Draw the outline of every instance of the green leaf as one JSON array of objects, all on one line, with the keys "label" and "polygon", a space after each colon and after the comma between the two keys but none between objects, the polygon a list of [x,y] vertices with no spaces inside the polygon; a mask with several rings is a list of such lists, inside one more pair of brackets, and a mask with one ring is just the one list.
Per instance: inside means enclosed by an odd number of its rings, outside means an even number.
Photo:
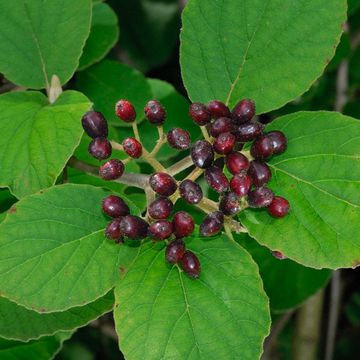
[{"label": "green leaf", "polygon": [[272,218],[265,210],[257,210],[248,209],[241,214],[242,221],[249,231],[249,235],[271,249],[280,251],[289,258],[306,266],[322,268],[356,267],[360,261],[360,189],[360,124],[358,120],[333,112],[319,112],[299,112],[279,118],[269,126],[269,130],[276,129],[283,131],[288,138],[288,148],[286,152],[271,159],[269,163],[273,173],[273,178],[269,185],[275,193],[288,199],[291,205],[291,210],[289,215],[281,219]]},{"label": "green leaf", "polygon": [[183,80],[192,101],[208,101],[216,98],[225,101],[232,106],[241,98],[248,97],[256,101],[257,113],[263,113],[278,108],[305,92],[322,73],[326,65],[333,56],[342,31],[341,25],[346,19],[346,0],[328,0],[325,7],[323,0],[268,0],[236,1],[232,0],[214,1],[190,0],[183,14],[183,30],[181,34],[181,65]]},{"label": "green leaf", "polygon": [[0,37],[0,71],[10,80],[19,85],[37,89],[49,87],[52,75],[56,74],[60,80],[61,84],[65,84],[72,76],[77,67],[85,41],[89,34],[91,15],[91,0],[64,0],[60,1],[54,0],[45,1],[41,0],[20,0],[14,1],[0,0],[0,22],[1,26]]},{"label": "green leaf", "polygon": [[274,257],[268,249],[259,245],[255,240],[250,238],[248,235],[242,234],[235,237],[238,242],[248,251],[259,266],[260,274],[263,281],[265,290],[270,299],[270,306],[273,311],[284,311],[298,306],[317,291],[326,285],[330,277],[332,272],[326,269],[321,270],[317,270],[306,267],[296,263],[289,259],[280,260]]},{"label": "green leaf", "polygon": [[118,100],[123,98],[131,101],[135,107],[138,115],[137,120],[138,122],[144,119],[143,110],[144,106],[151,97],[151,89],[145,77],[139,72],[123,64],[113,61],[105,60],[79,73],[77,81],[77,88],[89,97],[94,103],[95,109],[102,112],[110,123],[119,126],[130,126],[129,124],[122,121],[116,116],[114,111],[115,105]]},{"label": "green leaf", "polygon": [[[0,294],[25,307],[40,312],[51,312],[62,311],[92,302],[106,293],[113,287],[119,275],[119,270],[127,267],[136,252],[136,248],[128,246],[120,246],[106,239],[104,235],[104,229],[108,221],[101,212],[101,201],[108,193],[101,189],[84,185],[67,184],[54,187],[28,197],[18,202],[0,226]],[[131,208],[133,213],[137,214],[137,209],[125,198]]]},{"label": "green leaf", "polygon": [[119,36],[119,30],[117,17],[113,10],[105,3],[95,3],[93,6],[91,31],[84,48],[82,56],[80,59],[79,70],[81,70],[103,59],[117,41]]},{"label": "green leaf", "polygon": [[83,94],[73,91],[65,91],[54,104],[50,105],[44,95],[39,92],[18,92],[8,93],[0,96],[0,131],[2,135],[0,142],[0,161],[1,165],[0,180],[0,186],[8,186],[13,194],[19,198],[50,186],[54,184],[66,163],[79,143],[83,133],[80,118],[90,107],[89,101]]},{"label": "green leaf", "polygon": [[145,359],[149,360],[168,359],[255,359],[259,358],[262,351],[262,343],[269,330],[270,321],[267,297],[264,292],[256,264],[242,247],[223,236],[215,238],[210,241],[204,241],[198,238],[187,239],[187,247],[195,252],[200,259],[202,270],[200,278],[196,280],[188,278],[177,266],[171,266],[165,263],[163,245],[144,244],[140,249],[136,259],[115,288],[115,296],[118,306],[115,310],[115,321],[120,340],[120,347],[127,360]]},{"label": "green leaf", "polygon": [[91,321],[99,317],[113,308],[114,302],[113,291],[93,302],[81,307],[75,307],[63,312],[57,312],[49,314],[40,314],[34,311],[29,310],[14,303],[5,298],[0,298],[0,336],[3,338],[22,341],[37,339],[45,335],[53,335],[59,331],[72,330],[85,325]]}]

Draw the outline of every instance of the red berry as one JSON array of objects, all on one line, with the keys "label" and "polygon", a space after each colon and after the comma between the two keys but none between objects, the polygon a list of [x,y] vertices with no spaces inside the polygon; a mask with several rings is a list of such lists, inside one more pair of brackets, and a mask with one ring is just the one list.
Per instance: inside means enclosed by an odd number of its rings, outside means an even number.
[{"label": "red berry", "polygon": [[256,140],[253,143],[250,150],[251,155],[256,159],[264,160],[267,159],[272,156],[273,152],[272,142],[269,138],[265,136],[261,136]]},{"label": "red berry", "polygon": [[149,204],[148,209],[149,215],[154,219],[165,219],[169,217],[173,209],[173,204],[169,199],[164,197],[160,197]]},{"label": "red berry", "polygon": [[210,102],[209,102],[207,106],[207,107],[210,112],[211,116],[213,119],[217,119],[223,117],[229,117],[230,115],[230,111],[228,107],[222,102],[218,100],[214,100]]},{"label": "red berry", "polygon": [[246,156],[238,152],[234,152],[229,154],[226,156],[226,166],[227,168],[233,175],[242,173],[247,171],[249,167],[249,161]]},{"label": "red berry", "polygon": [[269,138],[272,144],[273,153],[275,154],[279,154],[284,152],[286,150],[287,146],[287,139],[285,135],[285,134],[280,131],[272,131],[268,133],[265,135]]},{"label": "red berry", "polygon": [[248,202],[250,207],[255,208],[261,208],[266,207],[270,205],[274,197],[274,194],[272,190],[266,187],[260,187],[250,191],[248,194]]},{"label": "red berry", "polygon": [[142,153],[142,146],[140,142],[134,138],[130,137],[123,140],[122,145],[124,150],[129,156],[133,158],[137,158],[141,157]]},{"label": "red berry", "polygon": [[117,116],[122,120],[126,122],[132,122],[135,120],[136,116],[136,111],[132,103],[127,100],[123,99],[121,99],[116,103],[115,110]]},{"label": "red berry", "polygon": [[236,138],[236,141],[244,143],[245,142],[251,141],[262,135],[264,126],[262,124],[255,122],[249,122],[237,126],[233,126],[232,131]]},{"label": "red berry", "polygon": [[226,215],[232,216],[236,214],[240,211],[240,205],[238,196],[233,192],[229,192],[222,196],[219,203],[219,210],[223,212]]},{"label": "red berry", "polygon": [[224,216],[222,212],[220,211],[214,211],[216,212],[209,213],[205,218],[201,224],[200,227],[200,234],[203,236],[210,236],[218,234],[221,230],[223,226],[224,222]]},{"label": "red berry", "polygon": [[250,189],[252,184],[252,181],[249,175],[245,174],[236,174],[230,181],[230,185],[231,189],[234,193],[240,197],[242,197],[246,196]]},{"label": "red berry", "polygon": [[180,264],[182,268],[187,275],[192,278],[197,278],[200,276],[201,268],[200,263],[196,255],[192,252],[188,250],[186,250],[183,256],[180,261]]},{"label": "red berry", "polygon": [[122,217],[120,223],[120,228],[123,235],[134,240],[146,238],[149,225],[148,223],[139,217],[131,215],[127,215],[127,216]]},{"label": "red berry", "polygon": [[210,125],[209,130],[211,136],[214,137],[218,137],[220,134],[232,131],[233,127],[233,125],[231,119],[226,117],[221,117],[217,119]]},{"label": "red berry", "polygon": [[229,189],[229,182],[225,175],[221,169],[215,166],[211,166],[205,170],[205,178],[210,187],[219,193],[223,193]]},{"label": "red berry", "polygon": [[128,206],[125,201],[121,198],[117,196],[114,195],[110,195],[103,199],[102,204],[102,209],[105,214],[111,217],[116,218],[122,216],[128,215],[130,212],[130,210]]},{"label": "red berry", "polygon": [[237,103],[237,104],[232,111],[231,116],[235,124],[239,124],[244,123],[249,121],[254,117],[255,113],[255,102],[249,99],[244,99]]},{"label": "red berry", "polygon": [[289,212],[290,208],[290,203],[284,198],[279,196],[275,196],[270,204],[267,209],[270,215],[274,217],[279,218],[286,216]]},{"label": "red berry", "polygon": [[112,147],[110,142],[105,138],[94,138],[90,143],[88,148],[88,152],[95,158],[99,160],[103,160],[109,158],[111,155],[112,151]]},{"label": "red berry", "polygon": [[276,258],[280,260],[283,260],[288,258],[282,253],[283,252],[278,251],[272,251],[272,255]]},{"label": "red berry", "polygon": [[183,180],[185,181],[182,181],[179,187],[179,191],[180,195],[187,203],[192,204],[197,204],[201,201],[203,197],[203,193],[201,188],[198,184],[191,180],[187,179]]},{"label": "red berry", "polygon": [[108,239],[113,240],[122,240],[122,233],[120,227],[121,218],[116,218],[109,222],[105,230],[105,235]]},{"label": "red berry", "polygon": [[107,137],[108,133],[108,127],[107,122],[102,113],[95,111],[92,110],[84,114],[82,118],[82,124],[83,128],[87,134],[89,136],[93,138],[103,137]]},{"label": "red berry", "polygon": [[196,167],[202,168],[202,169],[206,168],[210,166],[214,160],[214,153],[212,145],[207,141],[205,140],[199,140],[197,141],[196,141],[191,150],[191,156],[192,160]]},{"label": "red berry", "polygon": [[190,140],[190,135],[187,131],[180,128],[173,128],[168,132],[167,136],[167,140],[170,146],[176,149],[181,150],[185,150],[189,148],[191,139]]},{"label": "red berry", "polygon": [[173,220],[173,225],[174,233],[177,238],[182,238],[187,236],[191,234],[194,230],[195,224],[194,226],[194,221],[191,215],[183,211],[182,211],[175,213]]},{"label": "red berry", "polygon": [[151,176],[149,180],[149,183],[151,187],[154,191],[160,195],[166,196],[170,196],[171,195],[175,192],[177,188],[177,184],[174,178],[166,173],[159,172],[152,175]]},{"label": "red berry", "polygon": [[166,260],[170,263],[174,264],[178,263],[183,256],[186,250],[185,245],[182,239],[176,239],[168,244],[166,248],[165,255]]},{"label": "red berry", "polygon": [[263,186],[269,182],[272,176],[271,170],[267,164],[261,161],[257,160],[254,160],[250,162],[250,166],[248,172],[248,173],[251,178],[253,182],[254,186],[259,187]]},{"label": "red berry", "polygon": [[105,180],[113,180],[117,179],[121,177],[124,171],[124,165],[121,160],[116,159],[112,159],[103,164],[99,169],[99,176]]},{"label": "red berry", "polygon": [[233,150],[235,143],[235,137],[232,133],[228,132],[227,133],[223,133],[218,136],[215,140],[215,141],[213,145],[214,150],[219,154],[227,154],[233,151]]},{"label": "red berry", "polygon": [[190,117],[192,118],[195,123],[201,126],[203,126],[210,122],[211,118],[211,116],[210,112],[204,104],[200,103],[194,103],[190,105],[189,112]]},{"label": "red berry", "polygon": [[163,124],[165,122],[166,116],[166,111],[159,101],[155,100],[150,100],[147,104],[144,109],[145,115],[147,119],[151,124],[159,126]]},{"label": "red berry", "polygon": [[156,240],[164,240],[168,238],[172,235],[173,230],[173,226],[172,223],[167,220],[156,220],[158,221],[154,222],[149,226],[148,231],[149,236],[155,239]]}]

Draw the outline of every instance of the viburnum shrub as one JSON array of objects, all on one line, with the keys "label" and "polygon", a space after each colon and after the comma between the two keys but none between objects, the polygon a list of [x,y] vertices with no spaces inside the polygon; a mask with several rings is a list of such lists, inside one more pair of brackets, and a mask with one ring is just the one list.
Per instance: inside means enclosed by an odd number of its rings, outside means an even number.
[{"label": "viburnum shrub", "polygon": [[[22,0],[14,1],[0,0],[0,70],[4,77],[0,105],[0,217],[0,358],[51,359],[75,330],[88,324],[101,328],[100,316],[112,311],[119,347],[128,360],[191,359],[259,359],[271,324],[270,309],[277,312],[295,308],[327,283],[331,269],[358,267],[360,260],[360,123],[356,119],[331,111],[292,111],[300,98],[320,77],[334,55],[346,20],[346,0],[220,1],[190,0],[182,13],[180,41],[180,67],[186,97],[165,81],[145,77],[138,69],[146,73],[161,66],[170,56],[177,37],[164,24],[175,23],[169,14],[178,14],[178,4],[145,5],[130,14],[131,2],[111,3],[116,12],[105,2],[85,0]],[[150,19],[167,18],[141,33],[141,42],[132,41],[133,30],[122,29],[120,39],[116,13],[121,17],[120,26],[148,26],[140,17],[154,5]],[[167,37],[158,45],[160,27]],[[146,48],[141,57],[134,42]]]}]

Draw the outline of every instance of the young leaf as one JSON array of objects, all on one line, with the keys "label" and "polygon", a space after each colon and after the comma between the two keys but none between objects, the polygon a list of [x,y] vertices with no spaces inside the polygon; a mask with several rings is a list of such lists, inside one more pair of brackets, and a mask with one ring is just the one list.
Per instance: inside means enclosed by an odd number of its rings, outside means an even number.
[{"label": "young leaf", "polygon": [[14,1],[0,0],[0,71],[10,80],[16,84],[35,89],[48,88],[53,74],[57,74],[62,84],[66,83],[76,70],[83,47],[90,30],[91,0],[65,0],[61,1],[53,0],[44,1],[40,0],[33,0],[29,1],[23,0]]},{"label": "young leaf", "polygon": [[18,92],[8,93],[0,96],[0,131],[2,135],[0,139],[0,161],[1,165],[0,178],[0,186],[8,186],[13,194],[19,198],[50,186],[54,184],[66,163],[79,143],[83,133],[80,118],[90,107],[90,102],[83,94],[73,91],[65,91],[54,104],[50,105],[44,95],[39,92]]},{"label": "young leaf", "polygon": [[262,343],[269,330],[270,319],[267,298],[263,290],[257,266],[246,251],[237,244],[221,236],[206,242],[198,238],[187,239],[187,246],[198,256],[201,263],[202,271],[199,279],[190,279],[178,267],[165,264],[164,251],[158,246],[147,243],[141,247],[135,260],[115,288],[115,296],[118,306],[115,311],[116,328],[120,338],[120,347],[127,360],[188,359],[224,359],[237,358],[253,360],[259,358],[262,351]]},{"label": "young leaf", "polygon": [[269,186],[273,189],[275,193],[288,199],[291,205],[290,213],[285,218],[279,219],[272,218],[265,210],[256,211],[249,209],[242,213],[241,220],[248,230],[250,235],[272,250],[278,250],[290,258],[306,266],[321,268],[357,267],[360,262],[360,141],[360,124],[358,120],[333,112],[300,112],[281,117],[269,125],[269,130],[277,129],[283,131],[288,138],[288,148],[285,153],[272,158],[269,164],[273,173],[273,178]]},{"label": "young leaf", "polygon": [[181,34],[181,64],[183,80],[192,101],[208,101],[216,98],[225,101],[232,106],[241,98],[248,97],[256,101],[257,113],[263,113],[278,108],[305,92],[320,75],[334,54],[342,32],[341,25],[346,21],[346,0],[328,0],[325,7],[322,0],[277,0],[273,1],[255,0],[250,1],[240,0],[208,1],[190,0],[183,14],[183,30]]},{"label": "young leaf", "polygon": [[[23,199],[11,208],[7,217],[0,225],[0,291],[2,295],[27,308],[42,312],[64,311],[72,307],[85,305],[104,295],[113,287],[120,269],[126,268],[136,254],[136,247],[120,246],[106,239],[104,235],[104,229],[108,221],[101,211],[101,201],[109,193],[101,189],[84,185],[67,184],[54,187]],[[137,209],[125,197],[133,213],[137,214]]]}]

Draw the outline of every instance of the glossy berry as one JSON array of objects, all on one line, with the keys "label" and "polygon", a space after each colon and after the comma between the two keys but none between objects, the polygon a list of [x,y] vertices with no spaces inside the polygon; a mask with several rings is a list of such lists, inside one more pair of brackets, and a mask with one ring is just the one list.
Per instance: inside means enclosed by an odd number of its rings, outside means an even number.
[{"label": "glossy berry", "polygon": [[226,156],[225,162],[227,168],[233,175],[242,173],[247,171],[249,167],[249,161],[246,156],[238,152],[232,152]]},{"label": "glossy berry", "polygon": [[227,215],[231,216],[236,214],[240,211],[240,207],[239,198],[234,192],[229,192],[222,196],[219,203],[219,210],[223,212],[226,216]]},{"label": "glossy berry", "polygon": [[120,223],[120,228],[123,235],[134,240],[146,238],[149,225],[148,223],[139,217],[131,215],[127,215],[127,216],[122,217]]},{"label": "glossy berry", "polygon": [[130,210],[128,206],[125,201],[121,198],[117,196],[114,195],[110,195],[103,199],[102,204],[102,209],[105,214],[111,217],[116,218],[122,216],[128,215],[130,212]]},{"label": "glossy berry", "polygon": [[144,109],[145,115],[147,119],[151,124],[159,126],[163,124],[165,122],[166,116],[166,111],[159,101],[155,100],[150,100],[146,105]]},{"label": "glossy berry", "polygon": [[230,115],[230,111],[228,107],[222,102],[218,100],[214,100],[210,102],[209,102],[207,106],[207,107],[210,112],[211,116],[213,119],[217,119],[223,117],[229,117]]},{"label": "glossy berry", "polygon": [[192,252],[188,250],[186,250],[183,256],[180,261],[180,264],[182,268],[187,275],[192,278],[197,278],[200,276],[201,268],[200,263],[196,255]]},{"label": "glossy berry", "polygon": [[233,125],[231,119],[226,117],[221,117],[217,119],[212,123],[211,124],[209,128],[210,135],[215,138],[219,136],[220,134],[232,131]]},{"label": "glossy berry", "polygon": [[252,180],[248,174],[236,174],[230,181],[230,187],[233,192],[239,197],[243,197],[247,195],[250,189],[252,184]]},{"label": "glossy berry", "polygon": [[224,155],[229,153],[232,152],[235,144],[235,137],[232,133],[228,132],[227,133],[223,133],[218,136],[215,140],[213,146],[214,149],[216,153]]},{"label": "glossy berry", "polygon": [[233,126],[232,131],[236,138],[236,141],[244,143],[245,142],[251,141],[262,135],[264,126],[262,124],[255,122],[250,122],[242,124],[235,126]]},{"label": "glossy berry", "polygon": [[148,212],[151,218],[156,219],[165,219],[169,217],[173,209],[173,203],[167,198],[163,197],[159,197],[159,198],[150,203],[148,207]]},{"label": "glossy berry", "polygon": [[274,197],[274,194],[271,189],[270,189],[266,187],[260,187],[250,191],[248,194],[248,203],[250,207],[255,208],[261,208],[266,207],[270,205]]},{"label": "glossy berry", "polygon": [[219,233],[223,227],[224,221],[224,216],[222,212],[220,211],[214,211],[216,212],[209,213],[205,218],[201,224],[200,227],[200,234],[203,236],[211,236],[215,235]]},{"label": "glossy berry", "polygon": [[116,218],[109,222],[105,230],[105,235],[108,239],[113,240],[121,240],[123,236],[122,237],[122,233],[120,227],[121,218]]},{"label": "glossy berry", "polygon": [[272,255],[276,258],[280,260],[283,260],[288,258],[282,253],[283,252],[278,251],[272,251]]},{"label": "glossy berry", "polygon": [[167,220],[158,220],[149,225],[148,232],[149,236],[156,240],[164,240],[168,238],[172,235],[173,230],[173,226],[171,222]]},{"label": "glossy berry", "polygon": [[192,118],[195,123],[201,126],[203,126],[209,123],[211,119],[211,115],[209,110],[208,109],[204,104],[200,103],[194,103],[190,105],[189,112],[190,117]]},{"label": "glossy berry", "polygon": [[173,128],[168,132],[167,137],[168,144],[172,147],[179,150],[185,150],[189,148],[191,140],[189,132],[180,128]]},{"label": "glossy berry", "polygon": [[140,142],[134,138],[130,137],[123,140],[122,145],[124,150],[129,156],[133,158],[137,158],[141,157],[142,153],[142,146]]},{"label": "glossy berry", "polygon": [[105,180],[113,180],[117,179],[121,177],[124,171],[124,165],[121,160],[115,159],[111,159],[102,165],[99,169],[99,176]]},{"label": "glossy berry", "polygon": [[191,150],[191,157],[193,162],[197,167],[205,169],[206,168],[210,166],[214,160],[214,153],[212,145],[209,142],[205,140],[200,140],[196,141]]},{"label": "glossy berry", "polygon": [[109,158],[111,155],[112,151],[112,147],[110,142],[105,138],[94,138],[90,143],[88,147],[88,151],[90,155],[99,160],[103,160]]},{"label": "glossy berry", "polygon": [[190,235],[194,230],[194,221],[191,215],[183,211],[182,211],[175,213],[173,220],[173,227],[174,233],[177,238],[182,238]]},{"label": "glossy berry", "polygon": [[182,239],[176,239],[168,244],[166,248],[165,254],[165,258],[169,263],[174,264],[178,263],[181,259],[185,253],[186,249],[185,245]]},{"label": "glossy berry", "polygon": [[285,135],[285,134],[280,131],[272,131],[268,133],[265,135],[269,138],[272,144],[273,153],[275,154],[279,154],[284,152],[286,150],[287,146],[287,139]]},{"label": "glossy berry", "polygon": [[215,166],[211,166],[205,170],[205,178],[209,186],[217,192],[222,193],[228,190],[229,188],[229,182],[225,175],[221,169]]},{"label": "glossy berry", "polygon": [[270,204],[267,209],[269,214],[272,216],[277,218],[281,218],[285,216],[289,213],[290,207],[290,203],[284,198],[279,196],[275,196]]},{"label": "glossy berry", "polygon": [[177,189],[177,185],[175,179],[171,176],[166,173],[159,172],[150,176],[149,183],[151,187],[154,191],[160,195],[165,196],[169,196],[173,194],[176,190]]},{"label": "glossy berry", "polygon": [[116,115],[122,120],[126,122],[132,122],[135,120],[136,116],[136,112],[134,107],[131,102],[127,101],[129,100],[122,99],[116,103],[115,110]]},{"label": "glossy berry", "polygon": [[272,176],[271,170],[270,169],[267,164],[261,161],[257,160],[254,160],[250,162],[250,166],[248,172],[248,173],[251,178],[253,182],[254,186],[259,187],[263,186],[269,182]]},{"label": "glossy berry", "polygon": [[91,138],[106,137],[108,136],[108,127],[107,122],[102,113],[95,111],[90,111],[86,113],[85,113],[82,118],[82,126],[87,135],[91,137]]},{"label": "glossy berry", "polygon": [[240,124],[245,123],[249,121],[254,117],[255,113],[255,104],[252,100],[248,99],[244,99],[237,103],[237,104],[232,111],[231,116],[235,124]]},{"label": "glossy berry", "polygon": [[250,149],[250,152],[252,156],[256,159],[265,160],[271,157],[273,153],[272,141],[267,137],[266,136],[262,136],[258,138],[258,139],[254,141]]},{"label": "glossy berry", "polygon": [[185,181],[182,181],[179,187],[179,191],[181,198],[183,198],[187,203],[192,204],[197,204],[201,201],[203,197],[203,193],[201,188],[198,184],[191,180],[187,179],[183,180]]}]

